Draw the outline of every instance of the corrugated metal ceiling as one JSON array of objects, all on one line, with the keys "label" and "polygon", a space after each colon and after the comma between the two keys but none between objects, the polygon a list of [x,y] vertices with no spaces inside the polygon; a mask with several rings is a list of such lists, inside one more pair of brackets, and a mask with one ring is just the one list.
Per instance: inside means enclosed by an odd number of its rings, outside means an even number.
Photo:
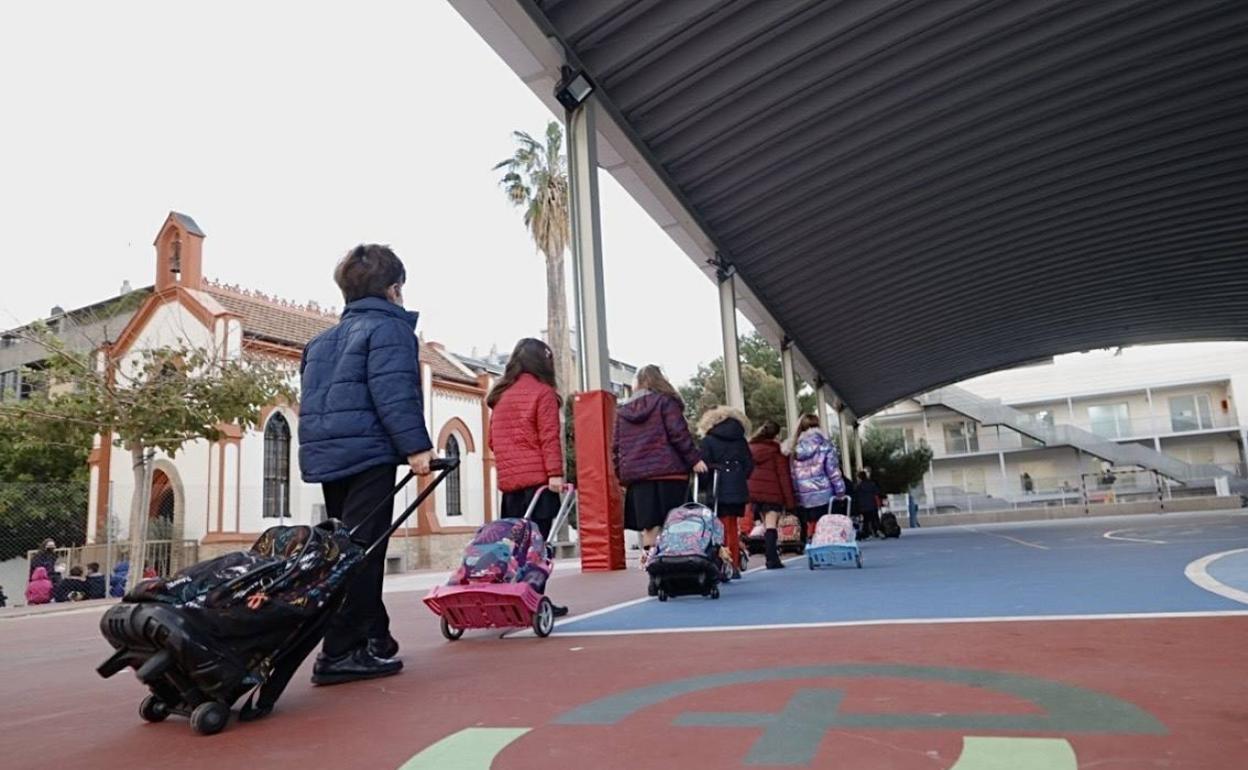
[{"label": "corrugated metal ceiling", "polygon": [[1248,2],[1195,0],[833,2],[826,0],[520,0],[540,24],[557,32],[693,210],[720,249],[810,361],[858,415],[966,376],[1062,352],[1134,343],[1248,337]]}]

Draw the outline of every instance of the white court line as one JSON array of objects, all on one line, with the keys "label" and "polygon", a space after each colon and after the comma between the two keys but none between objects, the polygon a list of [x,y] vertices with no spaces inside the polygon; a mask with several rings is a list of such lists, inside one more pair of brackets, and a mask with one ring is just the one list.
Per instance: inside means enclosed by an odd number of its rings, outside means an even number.
[{"label": "white court line", "polygon": [[1248,548],[1241,548],[1208,555],[1194,561],[1187,565],[1184,571],[1185,577],[1201,588],[1224,597],[1248,605],[1248,593],[1225,584],[1212,577],[1208,572],[1208,568],[1213,562],[1226,556],[1248,552]]},{"label": "white court line", "polygon": [[1009,536],[992,532],[982,531],[967,525],[962,525],[960,528],[974,533],[1003,539],[1025,546],[1037,549],[1046,550],[1050,550],[1049,546],[1034,543]]},{"label": "white court line", "polygon": [[[656,597],[645,596],[618,603],[585,613],[570,616],[557,622],[556,627],[560,628],[584,620],[650,601],[657,601]],[[532,630],[519,629],[521,630],[503,633],[504,638],[522,638],[535,636]],[[747,569],[742,575],[750,574],[766,569],[765,565]],[[782,561],[786,563],[806,558],[801,554]],[[630,566],[629,570],[636,569]]]},{"label": "white court line", "polygon": [[1136,528],[1127,528],[1108,531],[1102,534],[1103,538],[1111,540],[1149,544],[1168,544],[1164,541],[1142,538],[1136,538],[1118,535],[1117,533],[1122,532],[1131,531]]},{"label": "white court line", "polygon": [[635,629],[636,630],[556,631],[558,637],[585,637],[727,632],[880,626],[941,625],[979,623],[1081,621],[1170,619],[1233,617],[1248,617],[1248,610],[1226,610],[1222,611],[1191,611],[1169,612],[1072,615],[1016,616],[997,616],[954,618],[913,618],[815,622],[803,623]]}]

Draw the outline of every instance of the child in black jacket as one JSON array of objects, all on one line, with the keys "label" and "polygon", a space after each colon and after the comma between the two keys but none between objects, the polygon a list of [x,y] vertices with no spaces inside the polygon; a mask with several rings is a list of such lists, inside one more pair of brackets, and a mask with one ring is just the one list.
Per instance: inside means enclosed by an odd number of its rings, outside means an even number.
[{"label": "child in black jacket", "polygon": [[703,437],[701,449],[703,461],[710,467],[703,484],[710,498],[710,503],[725,526],[725,543],[731,551],[734,567],[740,564],[740,546],[738,530],[738,519],[745,514],[745,507],[749,500],[748,480],[754,465],[747,438],[750,427],[749,419],[740,411],[726,406],[719,406],[707,411],[698,421],[698,431]]}]

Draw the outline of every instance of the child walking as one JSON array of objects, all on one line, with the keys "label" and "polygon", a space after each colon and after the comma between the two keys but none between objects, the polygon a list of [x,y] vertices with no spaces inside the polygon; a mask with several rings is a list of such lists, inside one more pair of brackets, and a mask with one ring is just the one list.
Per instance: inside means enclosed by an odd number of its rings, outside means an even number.
[{"label": "child walking", "polygon": [[803,542],[808,539],[820,517],[827,512],[831,497],[845,497],[846,490],[837,450],[821,428],[819,418],[809,413],[801,417],[789,450],[792,478],[798,505],[798,515],[803,521]]},{"label": "child walking", "polygon": [[613,442],[613,458],[618,479],[625,487],[625,528],[641,533],[643,550],[640,568],[645,569],[668,511],[687,502],[689,472],[704,473],[707,469],[695,445],[684,415],[684,405],[677,392],[656,365],[646,365],[638,371],[634,396],[619,406]]},{"label": "child walking", "polygon": [[748,443],[754,462],[754,469],[749,478],[749,495],[755,516],[761,518],[765,527],[765,556],[767,569],[777,569],[786,567],[779,557],[777,528],[780,515],[796,508],[789,458],[785,454],[779,441],[780,427],[774,420],[766,420]]},{"label": "child walking", "polygon": [[[487,396],[487,404],[492,410],[489,432],[489,445],[495,456],[499,489],[502,493],[501,517],[523,519],[535,495],[539,495],[532,517],[546,540],[550,537],[552,524],[558,513],[563,485],[564,461],[561,440],[560,408],[563,401],[557,392],[553,353],[545,342],[526,337],[517,343],[500,378]],[[555,606],[555,616],[567,615],[567,607]]]},{"label": "child walking", "polygon": [[[404,265],[389,247],[373,244],[354,247],[338,264],[333,274],[346,302],[340,322],[307,344],[301,365],[300,460],[304,482],[322,483],[327,515],[351,526],[366,522],[357,535],[369,542],[383,535],[392,521],[392,511],[368,517],[392,495],[397,466],[408,465],[416,475],[429,475],[433,446],[425,425],[416,333],[417,314],[403,309]],[[384,542],[365,562],[356,578],[350,582],[342,607],[331,618],[313,670],[313,684],[326,685],[397,674],[402,668],[382,597],[386,548]]]},{"label": "child walking", "polygon": [[732,555],[734,571],[740,564],[740,538],[738,530],[739,518],[745,514],[745,506],[749,501],[748,481],[754,468],[753,458],[746,438],[750,425],[748,418],[741,411],[725,406],[719,406],[708,410],[698,421],[698,431],[703,436],[702,459],[711,468],[703,485],[707,491],[715,496],[711,503],[725,527],[725,541]]}]

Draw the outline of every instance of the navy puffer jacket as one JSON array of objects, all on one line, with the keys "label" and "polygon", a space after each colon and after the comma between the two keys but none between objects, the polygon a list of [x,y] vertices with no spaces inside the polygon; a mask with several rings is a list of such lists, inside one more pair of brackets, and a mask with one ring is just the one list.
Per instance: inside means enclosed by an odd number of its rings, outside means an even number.
[{"label": "navy puffer jacket", "polygon": [[416,330],[417,315],[381,298],[368,297],[347,304],[340,323],[313,339],[303,351],[299,430],[301,475],[306,483],[337,481],[376,466],[405,464],[407,456],[433,448],[424,420]]}]

